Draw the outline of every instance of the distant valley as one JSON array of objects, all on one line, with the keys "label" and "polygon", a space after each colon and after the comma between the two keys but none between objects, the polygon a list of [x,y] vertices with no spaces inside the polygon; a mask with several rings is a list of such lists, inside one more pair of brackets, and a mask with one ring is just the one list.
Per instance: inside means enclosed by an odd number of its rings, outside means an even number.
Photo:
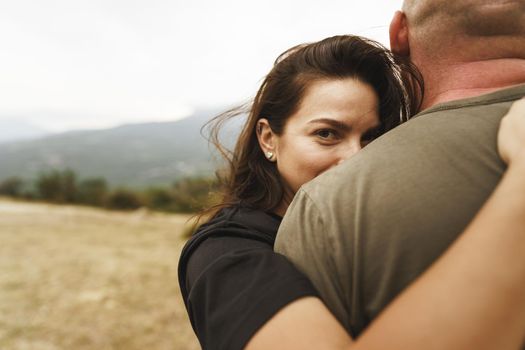
[{"label": "distant valley", "polygon": [[[137,188],[168,185],[181,178],[191,176],[210,176],[218,164],[212,157],[207,141],[200,135],[200,129],[205,122],[222,111],[218,109],[201,111],[187,118],[178,121],[140,124],[130,124],[103,130],[74,131],[27,140],[0,143],[0,181],[11,176],[17,176],[27,180],[33,180],[39,173],[53,169],[73,169],[79,178],[96,177],[104,177],[112,187],[123,186]],[[239,126],[238,121],[230,127],[231,142],[232,144]]]}]

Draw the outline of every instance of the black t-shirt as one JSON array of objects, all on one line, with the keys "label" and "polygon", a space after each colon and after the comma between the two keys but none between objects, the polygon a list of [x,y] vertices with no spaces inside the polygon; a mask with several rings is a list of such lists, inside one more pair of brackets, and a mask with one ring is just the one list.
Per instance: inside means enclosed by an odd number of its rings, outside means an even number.
[{"label": "black t-shirt", "polygon": [[318,295],[310,281],[291,264],[287,259],[273,251],[275,236],[280,223],[280,217],[257,210],[242,208],[227,208],[218,213],[214,218],[200,228],[187,243],[182,251],[178,269],[179,282],[190,320],[203,349],[225,349],[232,350],[243,349],[254,333],[284,306],[301,297]]}]

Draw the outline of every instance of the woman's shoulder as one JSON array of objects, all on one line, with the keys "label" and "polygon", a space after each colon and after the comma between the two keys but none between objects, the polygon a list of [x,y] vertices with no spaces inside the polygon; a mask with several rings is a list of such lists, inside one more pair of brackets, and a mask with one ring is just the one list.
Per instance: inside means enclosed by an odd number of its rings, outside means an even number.
[{"label": "woman's shoulder", "polygon": [[[199,227],[185,245],[181,253],[179,264],[179,277],[182,286],[185,282],[189,269],[192,275],[198,275],[218,259],[241,252],[250,251],[254,252],[264,250],[273,252],[273,246],[280,221],[279,217],[260,210],[237,206],[222,209],[211,219]],[[187,268],[191,264],[191,269]]]},{"label": "woman's shoulder", "polygon": [[188,241],[184,250],[192,251],[204,241],[211,238],[215,239],[228,238],[240,238],[260,240],[269,244],[273,245],[276,233],[280,224],[280,218],[272,214],[267,213],[261,210],[253,209],[246,207],[236,206],[222,209],[207,222],[200,226]]}]

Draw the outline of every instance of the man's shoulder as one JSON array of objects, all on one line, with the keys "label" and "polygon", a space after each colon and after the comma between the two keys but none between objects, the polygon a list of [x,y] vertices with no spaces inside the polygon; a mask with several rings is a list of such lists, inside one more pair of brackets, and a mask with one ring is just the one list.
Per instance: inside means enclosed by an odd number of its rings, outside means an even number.
[{"label": "man's shoulder", "polygon": [[[504,99],[494,99],[490,103],[485,99],[468,105],[434,109],[431,113],[424,113],[375,140],[352,158],[322,174],[301,188],[287,212],[277,238],[276,248],[308,273],[332,310],[348,329],[360,330],[370,320],[375,318],[384,307],[436,259],[465,228],[497,184],[506,167],[497,154],[496,144],[499,121],[511,102]],[[335,271],[338,277],[334,284],[328,284],[325,278]]]}]

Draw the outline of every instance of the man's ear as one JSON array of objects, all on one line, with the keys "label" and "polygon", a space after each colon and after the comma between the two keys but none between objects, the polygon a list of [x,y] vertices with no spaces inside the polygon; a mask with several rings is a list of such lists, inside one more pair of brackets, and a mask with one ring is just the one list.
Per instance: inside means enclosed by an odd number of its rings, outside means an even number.
[{"label": "man's ear", "polygon": [[407,19],[405,13],[401,11],[396,11],[395,15],[391,22],[389,30],[391,51],[395,54],[402,56],[410,56],[409,33]]},{"label": "man's ear", "polygon": [[266,158],[271,161],[276,161],[277,137],[273,132],[271,128],[267,119],[262,118],[257,121],[256,130],[259,145]]}]

